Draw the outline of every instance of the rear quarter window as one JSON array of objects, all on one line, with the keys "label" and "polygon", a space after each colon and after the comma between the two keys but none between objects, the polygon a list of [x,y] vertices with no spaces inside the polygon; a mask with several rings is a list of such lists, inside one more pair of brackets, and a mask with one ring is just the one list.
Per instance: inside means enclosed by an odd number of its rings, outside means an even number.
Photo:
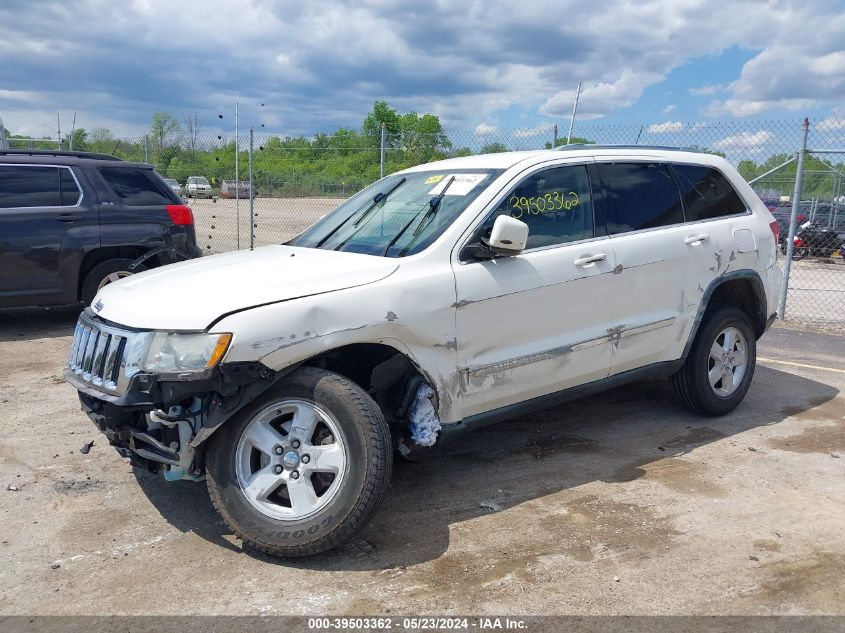
[{"label": "rear quarter window", "polygon": [[121,201],[128,206],[153,206],[174,204],[174,200],[170,197],[164,189],[152,176],[147,170],[135,168],[100,168],[100,174]]},{"label": "rear quarter window", "polygon": [[671,166],[675,172],[684,202],[686,221],[692,221],[710,219],[746,213],[746,205],[724,175],[715,168],[697,165],[679,165],[675,164]]}]

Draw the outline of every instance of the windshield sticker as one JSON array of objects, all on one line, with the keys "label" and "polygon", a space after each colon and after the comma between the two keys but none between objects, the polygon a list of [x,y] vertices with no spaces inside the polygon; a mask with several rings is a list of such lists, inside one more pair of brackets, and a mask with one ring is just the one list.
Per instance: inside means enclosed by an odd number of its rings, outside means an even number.
[{"label": "windshield sticker", "polygon": [[454,174],[440,181],[427,195],[438,195],[449,182],[451,183],[445,193],[446,196],[462,196],[466,195],[480,182],[486,178],[486,174]]},{"label": "windshield sticker", "polygon": [[436,175],[430,177],[425,180],[424,184],[434,184],[439,182],[443,179],[444,175]]}]

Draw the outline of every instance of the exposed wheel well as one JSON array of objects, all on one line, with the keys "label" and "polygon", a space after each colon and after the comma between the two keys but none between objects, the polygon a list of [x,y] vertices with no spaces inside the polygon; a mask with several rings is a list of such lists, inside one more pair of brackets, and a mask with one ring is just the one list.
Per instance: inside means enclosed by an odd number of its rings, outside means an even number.
[{"label": "exposed wheel well", "polygon": [[744,312],[749,319],[754,329],[755,335],[759,338],[764,333],[767,319],[766,310],[766,301],[765,292],[760,282],[752,278],[739,278],[722,282],[714,290],[708,302],[707,310],[709,310],[718,305],[729,305],[737,308]]},{"label": "exposed wheel well", "polygon": [[[153,247],[138,245],[128,245],[124,246],[105,247],[93,250],[86,254],[80,266],[79,273],[79,277],[77,281],[77,299],[82,300],[82,289],[84,281],[88,274],[96,265],[108,260],[119,258],[137,259],[154,248]],[[143,263],[146,268],[152,268],[159,265],[158,256],[155,256]]]},{"label": "exposed wheel well", "polygon": [[360,386],[376,400],[389,422],[399,424],[418,385],[427,379],[407,355],[388,345],[371,343],[349,345],[325,352],[306,361],[306,365],[320,367],[345,376]]}]

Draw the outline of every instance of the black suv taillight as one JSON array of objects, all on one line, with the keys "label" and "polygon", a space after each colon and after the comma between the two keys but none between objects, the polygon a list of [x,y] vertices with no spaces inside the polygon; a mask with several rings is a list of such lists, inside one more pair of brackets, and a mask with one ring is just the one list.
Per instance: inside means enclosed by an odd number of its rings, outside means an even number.
[{"label": "black suv taillight", "polygon": [[167,205],[166,208],[168,214],[175,225],[194,225],[194,219],[192,211],[187,205]]}]

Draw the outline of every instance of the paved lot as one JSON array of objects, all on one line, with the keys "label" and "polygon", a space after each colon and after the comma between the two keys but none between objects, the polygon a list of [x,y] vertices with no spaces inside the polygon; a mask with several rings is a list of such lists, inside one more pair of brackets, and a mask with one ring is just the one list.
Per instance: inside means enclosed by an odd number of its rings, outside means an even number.
[{"label": "paved lot", "polygon": [[[75,313],[0,313],[0,614],[278,614],[448,613],[693,614],[845,613],[845,403],[844,338],[824,334],[775,329],[760,342],[761,363],[747,399],[734,414],[716,420],[694,417],[672,402],[663,382],[634,385],[481,431],[421,464],[398,464],[388,502],[360,538],[338,553],[296,562],[275,560],[243,550],[214,514],[203,484],[171,483],[135,472],[109,447],[78,408],[73,390],[60,379]],[[80,454],[81,445],[95,439],[90,455]]]}]

